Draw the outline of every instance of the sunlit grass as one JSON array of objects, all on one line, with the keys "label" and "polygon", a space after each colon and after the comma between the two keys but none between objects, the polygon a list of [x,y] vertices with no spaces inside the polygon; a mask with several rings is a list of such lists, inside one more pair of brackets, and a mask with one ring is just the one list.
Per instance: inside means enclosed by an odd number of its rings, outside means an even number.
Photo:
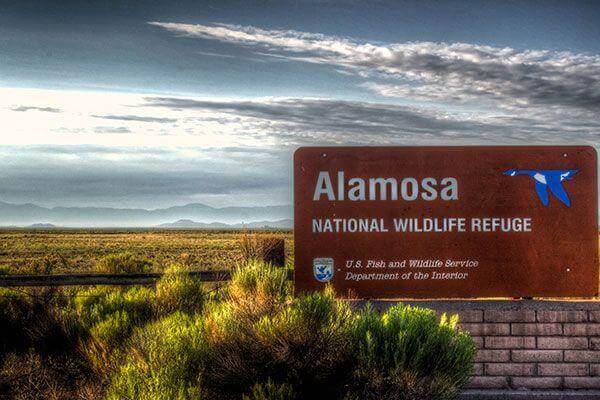
[{"label": "sunlit grass", "polygon": [[[47,273],[96,272],[102,259],[111,255],[130,253],[134,257],[149,261],[153,271],[160,271],[173,264],[183,264],[194,270],[227,269],[246,258],[242,244],[244,238],[256,242],[256,236],[242,231],[204,231],[200,230],[184,231],[157,230],[151,231],[132,230],[128,231],[88,230],[54,230],[50,231],[0,230],[0,264],[4,273]],[[285,238],[286,258],[290,263],[293,256],[293,234],[289,231],[276,233],[277,237]],[[272,236],[274,233],[258,233],[259,236]]]}]

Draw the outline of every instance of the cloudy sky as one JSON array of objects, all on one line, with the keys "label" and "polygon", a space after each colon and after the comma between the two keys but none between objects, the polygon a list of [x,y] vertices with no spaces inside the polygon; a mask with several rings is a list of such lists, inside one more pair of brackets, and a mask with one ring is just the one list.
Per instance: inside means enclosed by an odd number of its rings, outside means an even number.
[{"label": "cloudy sky", "polygon": [[300,145],[591,144],[600,148],[600,4],[592,2],[466,2],[258,1],[219,1],[43,2],[17,1],[0,4],[0,119],[2,123],[0,201],[45,205],[138,207],[152,208],[198,202],[215,206],[291,204],[291,152]]}]

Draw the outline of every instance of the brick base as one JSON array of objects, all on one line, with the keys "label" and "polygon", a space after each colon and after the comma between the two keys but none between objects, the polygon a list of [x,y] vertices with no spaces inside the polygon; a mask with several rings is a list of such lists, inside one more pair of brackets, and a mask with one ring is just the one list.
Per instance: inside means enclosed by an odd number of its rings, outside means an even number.
[{"label": "brick base", "polygon": [[536,391],[526,390],[522,391],[490,390],[468,390],[459,396],[459,400],[596,400],[600,399],[600,391],[595,390],[575,391],[568,390],[560,391]]},{"label": "brick base", "polygon": [[[474,300],[470,301],[447,300],[439,301],[417,301],[409,300],[402,303],[435,309],[439,313],[459,314],[460,327],[470,332],[478,348],[470,389],[491,393],[498,390],[505,394],[509,391],[529,390],[541,395],[543,390],[555,393],[595,393],[595,399],[600,399],[600,301],[507,300],[503,301]],[[377,301],[372,303],[378,309],[385,309],[398,302]],[[560,397],[546,397],[556,399]]]}]

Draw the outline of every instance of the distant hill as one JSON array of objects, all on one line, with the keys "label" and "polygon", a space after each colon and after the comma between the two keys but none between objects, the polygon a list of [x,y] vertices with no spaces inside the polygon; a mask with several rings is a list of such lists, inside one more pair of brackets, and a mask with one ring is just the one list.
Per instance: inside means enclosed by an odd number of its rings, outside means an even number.
[{"label": "distant hill", "polygon": [[56,226],[52,224],[48,223],[36,223],[28,226],[28,228],[55,228]]},{"label": "distant hill", "polygon": [[227,224],[218,222],[206,223],[196,222],[189,219],[183,219],[170,223],[166,223],[160,224],[155,227],[160,228],[167,228],[188,229],[186,228],[195,229],[224,229],[229,228],[232,226]]},{"label": "distant hill", "polygon": [[157,225],[156,228],[175,229],[245,229],[243,228],[252,229],[291,229],[293,226],[293,221],[290,219],[285,219],[274,221],[259,221],[246,223],[228,224],[217,222],[207,223],[197,222],[187,219],[183,219],[170,223],[166,223]]},{"label": "distant hill", "polygon": [[224,224],[240,224],[244,221],[277,221],[292,218],[292,209],[290,205],[251,207],[228,207],[218,208],[199,203],[150,210],[140,209],[97,207],[58,207],[48,208],[30,204],[13,204],[0,201],[0,219],[2,226],[13,226],[27,227],[40,221],[56,226],[67,227],[151,227],[175,221],[186,220],[209,225],[215,221]]}]

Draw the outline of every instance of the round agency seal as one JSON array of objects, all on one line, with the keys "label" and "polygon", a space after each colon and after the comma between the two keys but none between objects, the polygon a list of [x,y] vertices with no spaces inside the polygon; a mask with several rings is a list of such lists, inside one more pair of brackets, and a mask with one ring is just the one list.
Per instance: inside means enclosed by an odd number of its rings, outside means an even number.
[{"label": "round agency seal", "polygon": [[334,260],[331,258],[313,258],[313,270],[315,279],[322,283],[328,282],[331,280],[334,274]]}]

